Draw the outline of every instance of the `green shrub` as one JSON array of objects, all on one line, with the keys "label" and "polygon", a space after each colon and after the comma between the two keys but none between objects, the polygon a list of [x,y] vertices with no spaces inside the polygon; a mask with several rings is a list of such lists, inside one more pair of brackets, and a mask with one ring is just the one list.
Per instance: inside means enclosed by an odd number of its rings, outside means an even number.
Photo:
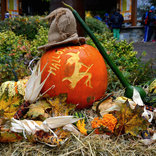
[{"label": "green shrub", "polygon": [[17,73],[17,76],[19,79],[30,74],[29,68],[28,70],[27,68],[29,63],[33,58],[42,56],[41,55],[41,52],[37,50],[38,47],[47,43],[48,41],[48,29],[42,26],[39,26],[41,27],[37,30],[37,34],[35,35],[35,39],[31,41],[22,36],[17,36],[14,32],[10,31],[8,31],[0,32],[0,77],[0,84],[5,81],[10,80],[14,80]]},{"label": "green shrub", "polygon": [[[118,67],[125,77],[127,79],[128,79],[131,84],[137,85],[145,82],[148,81],[154,77],[154,74],[150,68],[150,64],[149,63],[147,64],[141,63],[141,58],[138,58],[136,57],[137,53],[133,48],[132,43],[128,43],[125,41],[116,42],[116,40],[112,37],[113,38],[108,38],[106,34],[95,34],[95,35],[102,45],[106,50],[112,60],[117,67],[118,65]],[[111,90],[117,90],[120,88],[122,88],[122,86],[118,79],[111,69],[108,66],[108,83],[109,81],[108,89]],[[92,40],[88,38],[88,39],[87,43],[93,46],[95,46]]]},{"label": "green shrub", "polygon": [[2,82],[6,80],[13,80],[16,74],[20,78],[28,74],[27,70],[25,65],[27,61],[27,59],[31,58],[31,54],[29,41],[28,41],[24,38],[21,36],[16,36],[14,32],[10,31],[5,31],[7,32],[1,32],[0,35],[0,74],[0,82]]},{"label": "green shrub", "polygon": [[48,22],[44,20],[39,20],[42,18],[39,16],[22,17],[20,16],[15,18],[5,19],[5,20],[0,22],[0,31],[5,31],[9,30],[13,31],[16,35],[21,35],[25,37],[29,40],[33,40],[35,37],[37,33],[39,28],[41,27],[39,26],[42,26],[46,28],[50,27],[48,26]]},{"label": "green shrub", "polygon": [[31,46],[30,51],[31,49],[31,54],[34,56],[41,56],[41,54],[38,50],[37,48],[40,46],[44,45],[48,43],[48,29],[42,26],[38,29],[38,33],[35,35],[35,39],[32,41],[31,42]]},{"label": "green shrub", "polygon": [[0,78],[0,83],[1,83],[8,80],[14,80],[15,78],[15,73],[16,73],[18,78],[21,78],[28,75],[30,72],[27,68],[28,65],[31,60],[36,57],[40,57],[41,56],[41,52],[38,51],[37,48],[42,45],[46,44],[48,41],[48,29],[42,26],[39,26],[41,27],[37,30],[37,34],[35,35],[35,39],[31,41],[29,40],[28,40],[22,36],[17,36],[14,32],[10,31],[5,31],[0,33]]},{"label": "green shrub", "polygon": [[100,34],[108,32],[107,36],[108,35],[112,35],[110,33],[110,31],[107,27],[105,23],[96,19],[92,17],[86,17],[85,21],[86,23],[93,32],[100,33]]}]

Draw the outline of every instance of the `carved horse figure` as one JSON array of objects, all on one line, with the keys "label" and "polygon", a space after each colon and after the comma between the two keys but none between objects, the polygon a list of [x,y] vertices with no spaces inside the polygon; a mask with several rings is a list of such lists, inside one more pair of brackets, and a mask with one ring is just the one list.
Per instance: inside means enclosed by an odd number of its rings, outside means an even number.
[{"label": "carved horse figure", "polygon": [[[72,87],[70,88],[75,88],[75,87],[80,80],[84,77],[87,76],[87,80],[85,81],[85,85],[91,88],[92,88],[91,82],[92,74],[88,72],[93,65],[93,64],[89,66],[85,65],[84,63],[80,62],[80,58],[79,56],[80,52],[76,52],[78,53],[69,53],[65,54],[68,55],[72,56],[68,59],[66,64],[71,64],[69,65],[75,64],[74,71],[72,75],[73,76],[63,78],[62,81],[63,81],[67,80],[71,82],[70,86]],[[87,70],[84,72],[80,72],[80,70],[82,67],[82,66],[86,67]]]}]

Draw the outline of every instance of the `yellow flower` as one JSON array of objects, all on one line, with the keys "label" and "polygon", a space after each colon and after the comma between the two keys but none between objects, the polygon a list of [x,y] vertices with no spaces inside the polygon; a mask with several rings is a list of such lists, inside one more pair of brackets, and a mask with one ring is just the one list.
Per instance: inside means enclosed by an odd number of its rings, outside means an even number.
[{"label": "yellow flower", "polygon": [[92,17],[91,12],[89,11],[86,12],[86,17]]}]

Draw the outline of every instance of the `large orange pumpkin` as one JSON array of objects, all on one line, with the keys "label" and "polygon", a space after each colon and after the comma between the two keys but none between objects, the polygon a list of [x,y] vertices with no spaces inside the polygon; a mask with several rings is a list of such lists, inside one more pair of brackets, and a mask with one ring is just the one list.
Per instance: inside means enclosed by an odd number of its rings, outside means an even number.
[{"label": "large orange pumpkin", "polygon": [[[85,108],[91,106],[93,102],[103,96],[106,90],[107,86],[107,72],[105,63],[103,58],[97,49],[89,45],[85,44],[84,45],[78,46],[59,47],[54,49],[52,49],[43,54],[40,61],[41,65],[41,71],[43,70],[42,76],[41,81],[42,79],[42,83],[49,73],[51,73],[49,77],[45,83],[41,92],[43,93],[44,92],[49,89],[52,85],[55,85],[55,88],[48,91],[47,94],[51,96],[56,96],[60,94],[61,93],[67,93],[68,96],[67,101],[69,103],[77,104],[77,108],[81,108],[79,109]],[[45,68],[43,71],[44,66]]]}]

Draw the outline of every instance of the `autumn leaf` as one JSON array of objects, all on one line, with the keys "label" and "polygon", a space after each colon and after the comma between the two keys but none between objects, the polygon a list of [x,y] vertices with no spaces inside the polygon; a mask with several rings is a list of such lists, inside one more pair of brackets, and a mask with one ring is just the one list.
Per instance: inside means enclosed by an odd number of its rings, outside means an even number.
[{"label": "autumn leaf", "polygon": [[109,109],[112,108],[116,108],[116,105],[118,109],[118,106],[116,102],[117,101],[114,101],[112,97],[110,97],[108,98],[102,102],[100,104],[99,101],[95,102],[92,108],[93,110],[97,112],[100,116],[102,116],[109,113]]},{"label": "autumn leaf", "polygon": [[14,133],[14,132],[0,131],[0,142],[17,142],[23,140],[23,138],[21,134]]},{"label": "autumn leaf", "polygon": [[67,104],[66,102],[67,96],[67,94],[61,94],[58,96],[56,96],[52,98],[46,100],[49,102],[52,107],[52,116],[68,116],[70,111],[74,110],[76,106],[76,105],[71,104]]},{"label": "autumn leaf", "polygon": [[31,119],[35,119],[40,116],[42,118],[47,118],[51,116],[45,111],[50,108],[51,108],[50,104],[48,103],[44,100],[41,100],[35,103],[36,104],[31,104],[29,107],[29,111],[27,112],[27,116],[33,118]]},{"label": "autumn leaf", "polygon": [[3,117],[4,115],[4,110],[2,108],[0,111],[0,117]]},{"label": "autumn leaf", "polygon": [[120,106],[120,111],[115,112],[115,115],[118,120],[118,122],[115,128],[115,134],[118,135],[126,133],[126,134],[130,133],[131,135],[135,136],[139,135],[140,132],[147,129],[148,125],[148,121],[141,116],[143,112],[143,111],[142,107],[136,106],[133,110],[131,109],[129,104],[127,100],[125,103]]},{"label": "autumn leaf", "polygon": [[[2,96],[2,98],[0,100],[0,111],[4,113],[3,114],[3,116],[8,118],[12,118],[18,109],[22,101],[21,96],[17,96],[17,95],[13,97],[8,97],[8,98],[4,96]],[[0,117],[1,115],[2,113],[0,113]]]}]

